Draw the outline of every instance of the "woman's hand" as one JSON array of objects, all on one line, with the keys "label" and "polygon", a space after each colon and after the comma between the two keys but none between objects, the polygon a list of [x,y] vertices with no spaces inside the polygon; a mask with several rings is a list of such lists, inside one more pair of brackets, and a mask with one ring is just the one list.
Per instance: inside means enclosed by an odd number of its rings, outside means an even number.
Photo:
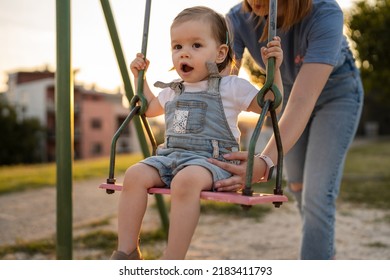
[{"label": "woman's hand", "polygon": [[[215,182],[214,187],[217,191],[236,191],[240,190],[245,186],[247,165],[248,156],[248,152],[235,152],[228,154],[224,155],[225,160],[239,160],[241,164],[237,165],[232,163],[220,161],[212,158],[207,159],[209,162],[233,174],[232,176],[226,179]],[[253,164],[253,169],[257,172],[254,172],[252,178],[252,182],[258,182],[262,176],[255,175],[258,174],[264,174],[266,166],[263,160],[256,157],[255,156]]]},{"label": "woman's hand", "polygon": [[268,63],[268,59],[272,57],[276,58],[275,59],[275,69],[279,69],[283,61],[283,51],[281,47],[281,40],[279,36],[275,36],[272,41],[268,42],[267,46],[261,48],[261,53],[262,59],[265,65],[269,64]]},{"label": "woman's hand", "polygon": [[209,162],[233,174],[232,176],[226,179],[215,182],[214,187],[217,191],[236,191],[240,190],[244,187],[245,183],[247,165],[247,161],[248,153],[246,152],[235,152],[228,154],[224,155],[225,160],[240,160],[240,164],[238,165],[231,163],[217,160],[212,158],[208,159]]}]

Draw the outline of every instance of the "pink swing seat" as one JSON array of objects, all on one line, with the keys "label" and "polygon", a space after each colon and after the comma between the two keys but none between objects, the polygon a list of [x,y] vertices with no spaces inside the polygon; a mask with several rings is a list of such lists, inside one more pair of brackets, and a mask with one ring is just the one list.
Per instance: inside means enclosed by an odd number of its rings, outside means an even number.
[{"label": "pink swing seat", "polygon": [[[200,197],[201,199],[205,200],[221,202],[231,203],[250,206],[258,204],[267,203],[278,203],[287,202],[288,200],[287,196],[283,195],[279,195],[263,193],[254,193],[250,196],[242,195],[242,192],[220,192],[206,191],[202,191]],[[161,188],[153,187],[148,190],[148,194],[153,194],[170,195],[170,188]],[[99,188],[108,190],[117,191],[122,191],[122,185],[105,183],[102,183]]]}]

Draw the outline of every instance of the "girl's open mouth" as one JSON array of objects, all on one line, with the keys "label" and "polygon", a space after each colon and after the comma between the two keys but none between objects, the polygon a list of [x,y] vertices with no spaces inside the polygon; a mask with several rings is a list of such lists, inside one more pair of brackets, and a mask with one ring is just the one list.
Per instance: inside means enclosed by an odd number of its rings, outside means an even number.
[{"label": "girl's open mouth", "polygon": [[181,70],[185,73],[187,73],[193,70],[194,68],[190,66],[187,64],[182,64],[181,66]]}]

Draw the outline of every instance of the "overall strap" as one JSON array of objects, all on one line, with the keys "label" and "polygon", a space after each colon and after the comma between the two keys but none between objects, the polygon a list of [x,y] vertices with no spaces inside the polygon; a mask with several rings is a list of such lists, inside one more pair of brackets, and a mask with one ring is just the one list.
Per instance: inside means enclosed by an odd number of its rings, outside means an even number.
[{"label": "overall strap", "polygon": [[[208,93],[215,94],[219,93],[219,84],[221,77],[218,70],[216,63],[212,62],[206,62],[206,66],[208,70],[209,74],[208,81]],[[160,81],[154,82],[154,86],[160,88],[171,88],[175,93],[175,94],[179,95],[184,92],[185,88],[183,84],[183,81],[174,81],[169,83],[165,83]]]},{"label": "overall strap", "polygon": [[206,62],[206,64],[209,74],[210,74],[208,80],[208,93],[214,94],[218,94],[219,92],[219,85],[221,77],[218,70],[216,63],[212,62]]},{"label": "overall strap", "polygon": [[154,83],[154,86],[160,88],[170,88],[174,91],[176,95],[179,95],[184,92],[184,88],[183,81],[174,82],[166,83],[159,81],[158,81]]}]

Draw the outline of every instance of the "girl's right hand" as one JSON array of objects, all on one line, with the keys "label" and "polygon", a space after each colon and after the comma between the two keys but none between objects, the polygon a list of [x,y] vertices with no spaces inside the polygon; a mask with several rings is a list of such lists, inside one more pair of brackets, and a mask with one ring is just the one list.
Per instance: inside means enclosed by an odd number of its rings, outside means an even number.
[{"label": "girl's right hand", "polygon": [[130,65],[130,69],[135,78],[137,78],[139,73],[139,71],[144,70],[146,71],[150,63],[150,61],[144,57],[145,56],[141,53],[137,53],[136,58],[132,61]]}]

